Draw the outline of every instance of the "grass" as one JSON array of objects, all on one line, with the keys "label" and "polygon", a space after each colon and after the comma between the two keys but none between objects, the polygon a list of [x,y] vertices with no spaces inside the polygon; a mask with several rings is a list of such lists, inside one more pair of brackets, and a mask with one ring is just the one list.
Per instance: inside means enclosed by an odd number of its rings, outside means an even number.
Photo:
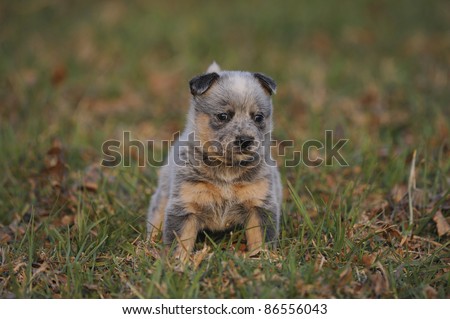
[{"label": "grass", "polygon": [[[286,1],[281,4],[231,1],[227,7],[210,2],[134,2],[126,5],[116,1],[68,3],[42,0],[38,1],[16,1],[0,5],[0,171],[0,297],[5,298],[273,298],[450,298],[450,235],[437,230],[449,223],[449,79],[448,2],[410,1],[381,2],[365,1]],[[296,148],[308,139],[325,140],[325,130],[333,130],[336,137],[350,140],[341,151],[350,166],[286,167],[279,156],[285,191],[279,248],[252,259],[241,254],[246,241],[240,229],[225,237],[200,239],[193,259],[182,272],[156,243],[145,243],[145,215],[148,201],[156,186],[157,167],[138,168],[136,156],[131,167],[100,168],[102,142],[130,131],[134,139],[162,141],[183,127],[189,99],[187,80],[204,70],[213,59],[227,69],[245,69],[265,72],[277,80],[279,88],[275,99],[275,138],[295,140]],[[408,193],[412,156],[415,151],[415,188]],[[414,220],[410,226],[410,197]]]}]

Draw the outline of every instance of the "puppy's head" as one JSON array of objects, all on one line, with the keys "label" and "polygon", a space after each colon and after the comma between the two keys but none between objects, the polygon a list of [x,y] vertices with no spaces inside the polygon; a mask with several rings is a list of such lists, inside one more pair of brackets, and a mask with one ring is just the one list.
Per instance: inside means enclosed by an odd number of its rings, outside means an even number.
[{"label": "puppy's head", "polygon": [[191,115],[190,121],[194,124],[193,129],[203,148],[203,152],[214,159],[228,164],[235,165],[254,161],[261,150],[263,141],[272,128],[272,105],[271,96],[275,93],[276,85],[272,79],[260,73],[255,73],[236,71],[221,71],[217,64],[213,64],[208,70],[208,73],[195,77],[189,83],[192,96]]}]

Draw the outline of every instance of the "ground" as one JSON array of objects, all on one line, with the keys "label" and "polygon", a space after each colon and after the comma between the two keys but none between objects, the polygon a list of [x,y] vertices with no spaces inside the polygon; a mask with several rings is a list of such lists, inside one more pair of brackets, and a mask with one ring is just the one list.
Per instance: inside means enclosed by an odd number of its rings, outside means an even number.
[{"label": "ground", "polygon": [[[445,1],[263,1],[230,1],[225,4],[212,1],[86,1],[68,2],[42,0],[1,2],[0,9],[0,298],[9,298],[332,298],[450,298],[449,182],[450,44],[449,38],[450,4]],[[189,101],[188,80],[204,71],[214,59],[225,69],[240,69],[263,72],[278,82],[275,104],[275,137],[278,141],[293,140],[296,148],[278,148],[284,191],[283,214],[278,248],[252,258],[245,257],[245,240],[240,230],[219,238],[202,236],[190,261],[183,270],[167,257],[159,242],[145,243],[145,216],[150,196],[156,188],[158,168],[145,162],[145,154],[134,147],[129,165],[101,167],[103,142],[113,139],[122,140],[126,131],[132,140],[153,141],[155,146],[149,153],[160,159],[166,152],[160,141],[172,139],[175,132],[183,128]],[[286,159],[307,140],[325,141],[325,131],[332,130],[334,141],[348,139],[341,152],[348,165],[340,165],[336,160],[316,167],[286,165]],[[323,148],[310,156],[324,158]]]}]

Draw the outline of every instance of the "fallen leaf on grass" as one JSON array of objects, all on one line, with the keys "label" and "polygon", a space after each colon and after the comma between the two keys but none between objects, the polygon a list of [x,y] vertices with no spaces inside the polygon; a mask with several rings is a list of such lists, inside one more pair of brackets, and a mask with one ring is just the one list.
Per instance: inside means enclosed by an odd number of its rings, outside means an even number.
[{"label": "fallen leaf on grass", "polygon": [[342,287],[348,284],[352,279],[353,278],[352,271],[351,267],[348,267],[340,274],[339,279],[339,284],[338,282],[339,287]]},{"label": "fallen leaf on grass", "polygon": [[396,184],[392,189],[390,193],[390,194],[392,198],[395,203],[400,203],[402,200],[407,194],[407,192],[408,190],[406,185]]},{"label": "fallen leaf on grass", "polygon": [[88,290],[92,291],[96,291],[99,290],[99,286],[96,284],[89,284],[85,283],[84,285],[83,283],[83,287],[87,289]]},{"label": "fallen leaf on grass", "polygon": [[13,234],[11,230],[6,226],[4,226],[0,224],[0,244],[6,244],[12,242],[13,238]]},{"label": "fallen leaf on grass", "polygon": [[67,69],[64,65],[60,64],[62,65],[58,65],[53,69],[51,77],[51,82],[54,87],[55,87],[59,85],[66,79],[67,75]]},{"label": "fallen leaf on grass", "polygon": [[193,257],[193,267],[195,271],[201,263],[208,254],[209,252],[209,246],[208,246],[205,244],[202,250],[197,252],[196,253]]},{"label": "fallen leaf on grass", "polygon": [[75,216],[73,215],[64,215],[61,219],[60,221],[63,226],[66,226],[73,225],[75,220]]},{"label": "fallen leaf on grass", "polygon": [[47,262],[42,262],[44,263],[40,264],[37,263],[32,266],[34,267],[32,270],[32,279],[37,277],[40,273],[45,273],[49,268],[49,266]]},{"label": "fallen leaf on grass", "polygon": [[437,211],[434,216],[432,220],[436,223],[438,235],[440,237],[446,235],[450,233],[450,226],[443,215],[442,215],[441,211]]},{"label": "fallen leaf on grass", "polygon": [[241,253],[245,253],[247,251],[247,247],[246,244],[242,243],[239,245],[238,251]]},{"label": "fallen leaf on grass", "polygon": [[375,271],[374,272],[370,277],[371,282],[373,286],[372,287],[372,288],[374,292],[377,296],[381,296],[387,292],[389,288],[389,282],[387,276],[387,274],[384,268],[381,264],[380,262],[377,262]]},{"label": "fallen leaf on grass", "polygon": [[253,271],[253,276],[254,280],[261,281],[263,282],[266,281],[266,277],[264,273],[263,273],[261,269],[258,268]]},{"label": "fallen leaf on grass", "polygon": [[21,269],[21,268],[26,267],[27,264],[25,262],[21,262],[17,264],[16,264],[13,269],[13,272],[16,273]]},{"label": "fallen leaf on grass", "polygon": [[424,287],[424,292],[427,298],[432,299],[437,298],[438,294],[436,290],[432,287],[429,285],[428,285]]},{"label": "fallen leaf on grass", "polygon": [[103,180],[105,180],[108,182],[113,182],[114,178],[110,173],[104,171],[102,167],[98,164],[91,164],[84,169],[82,181],[75,184],[75,189],[81,190],[85,190],[91,192],[97,192],[98,189]]},{"label": "fallen leaf on grass", "polygon": [[316,259],[316,260],[314,264],[314,269],[315,271],[319,271],[322,270],[323,265],[327,262],[326,258],[321,254],[319,254]]},{"label": "fallen leaf on grass", "polygon": [[364,254],[362,257],[362,262],[366,267],[370,267],[375,261],[377,257],[377,255],[375,254]]},{"label": "fallen leaf on grass", "polygon": [[88,191],[95,192],[98,190],[98,185],[102,178],[102,174],[101,167],[98,165],[94,164],[89,166],[85,169],[83,179],[81,184],[77,185],[78,190],[79,189],[83,189]]},{"label": "fallen leaf on grass", "polygon": [[377,271],[375,273],[370,276],[372,284],[373,284],[373,290],[377,296],[381,296],[387,289],[388,286],[387,283],[386,279],[384,277],[381,272]]},{"label": "fallen leaf on grass", "polygon": [[392,208],[390,204],[386,198],[385,199],[385,194],[379,192],[369,194],[362,204],[362,207],[364,212],[369,219],[370,219],[383,212],[390,211]]},{"label": "fallen leaf on grass", "polygon": [[42,172],[48,176],[50,182],[53,187],[61,187],[65,176],[66,170],[66,166],[63,147],[61,141],[56,138],[52,143],[52,147],[48,150],[44,160],[45,167]]}]

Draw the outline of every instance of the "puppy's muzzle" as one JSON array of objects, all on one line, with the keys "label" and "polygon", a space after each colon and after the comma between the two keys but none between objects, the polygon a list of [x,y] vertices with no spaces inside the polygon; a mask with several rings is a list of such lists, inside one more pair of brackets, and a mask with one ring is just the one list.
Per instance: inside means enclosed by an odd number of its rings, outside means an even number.
[{"label": "puppy's muzzle", "polygon": [[237,136],[234,142],[234,146],[238,146],[241,150],[249,150],[255,143],[255,138],[251,136]]}]

